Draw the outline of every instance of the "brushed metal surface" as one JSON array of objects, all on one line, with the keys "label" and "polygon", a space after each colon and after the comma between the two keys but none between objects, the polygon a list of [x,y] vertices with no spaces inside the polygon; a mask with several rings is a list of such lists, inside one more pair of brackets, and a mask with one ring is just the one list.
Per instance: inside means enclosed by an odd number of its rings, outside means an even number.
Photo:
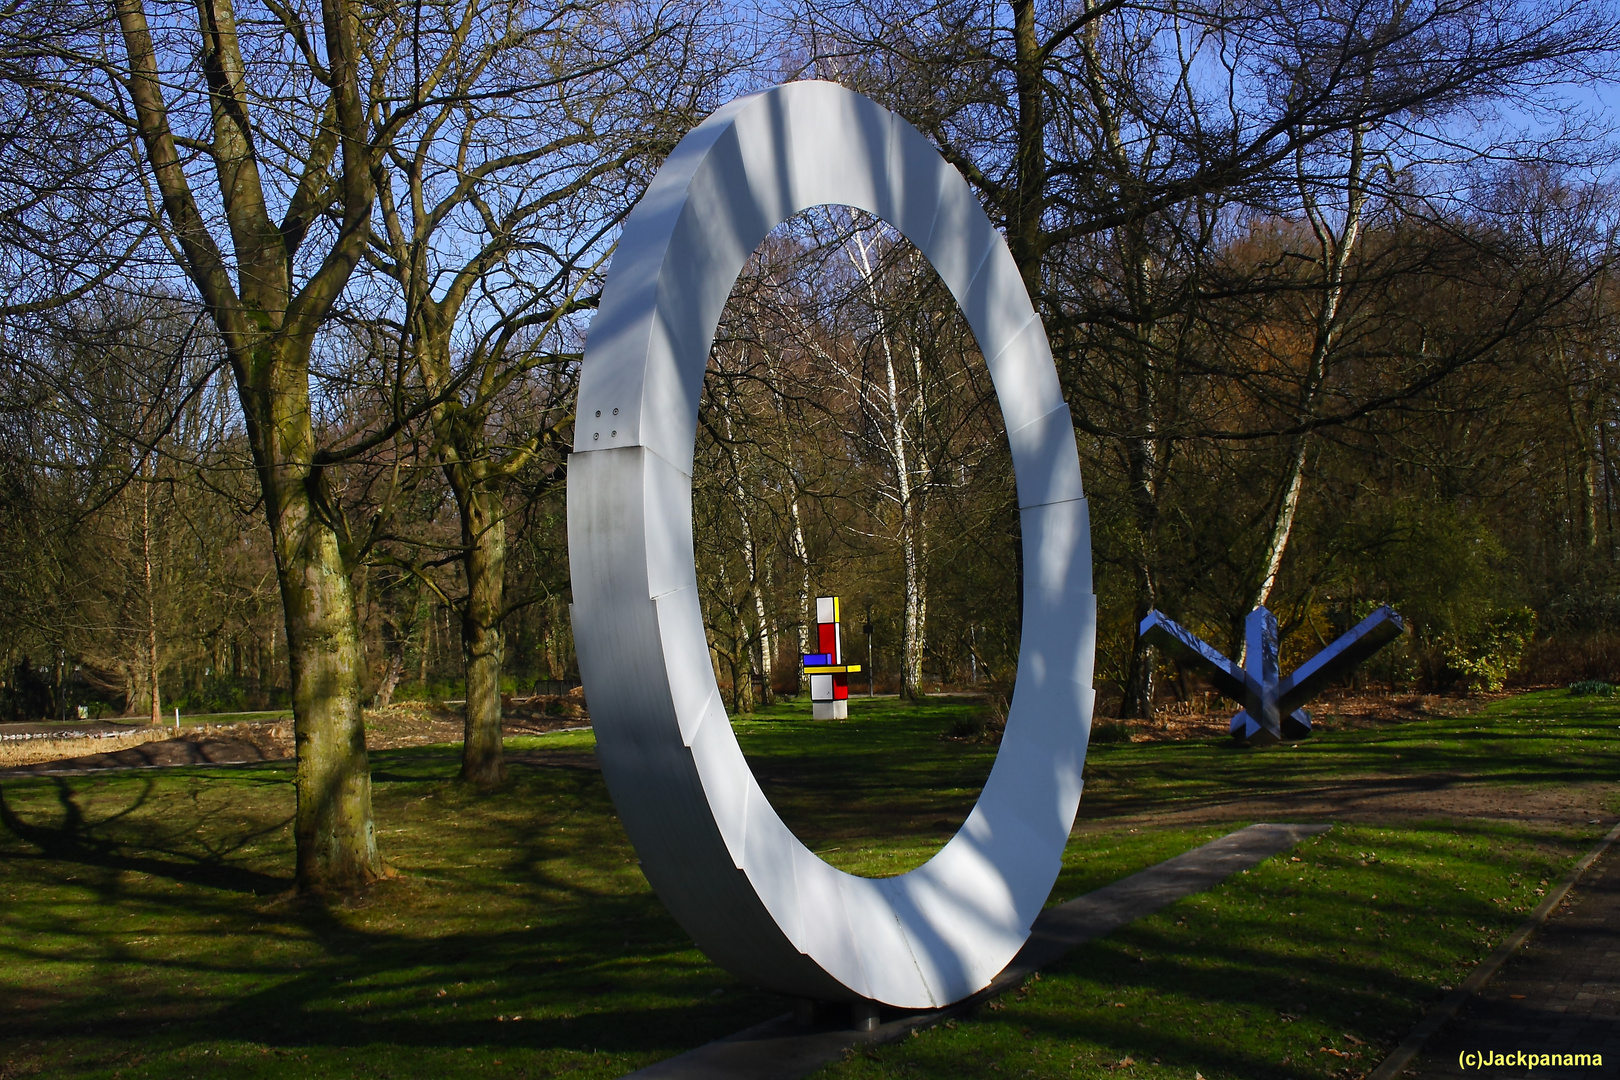
[{"label": "brushed metal surface", "polygon": [[[863,97],[827,81],[782,85],[726,104],[680,141],[628,220],[586,345],[567,492],[574,631],[604,777],[649,880],[671,912],[710,956],[742,978],[787,995],[921,1008],[942,1007],[985,988],[1019,951],[1055,880],[1079,800],[1092,711],[1095,620],[1088,522],[1073,431],[1045,335],[1008,250],[961,176],[909,124]],[[853,205],[890,223],[922,250],[960,305],[986,358],[1009,435],[1023,527],[1025,588],[1019,676],[1001,749],[978,802],[961,829],[927,864],[899,877],[871,880],[838,871],[805,848],[772,808],[738,748],[708,658],[693,562],[690,478],[702,381],[718,320],[744,262],[772,228],[800,210],[823,204]]]}]

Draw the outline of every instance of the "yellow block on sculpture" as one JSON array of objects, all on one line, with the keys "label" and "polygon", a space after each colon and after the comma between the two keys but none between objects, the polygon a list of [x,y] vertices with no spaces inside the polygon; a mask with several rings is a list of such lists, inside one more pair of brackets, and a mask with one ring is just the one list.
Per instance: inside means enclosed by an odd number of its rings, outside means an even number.
[{"label": "yellow block on sculpture", "polygon": [[857,663],[848,665],[810,665],[804,666],[803,671],[808,674],[823,674],[834,673],[859,672],[863,669]]}]

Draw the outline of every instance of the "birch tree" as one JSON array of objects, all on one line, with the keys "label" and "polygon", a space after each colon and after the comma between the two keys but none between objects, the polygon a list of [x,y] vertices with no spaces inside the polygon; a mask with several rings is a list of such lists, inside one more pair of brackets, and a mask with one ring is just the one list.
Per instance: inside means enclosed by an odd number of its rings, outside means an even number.
[{"label": "birch tree", "polygon": [[[1344,177],[1336,212],[1324,206],[1321,189],[1307,181],[1303,151],[1298,157],[1299,199],[1314,242],[1312,270],[1320,270],[1320,284],[1303,369],[1300,373],[1296,414],[1305,418],[1319,413],[1321,395],[1341,332],[1348,266],[1360,237],[1368,201],[1369,170],[1381,164],[1377,159],[1369,162],[1365,127],[1358,125],[1350,130],[1344,164]],[[1284,471],[1278,480],[1263,551],[1252,591],[1244,599],[1245,612],[1267,604],[1274,590],[1298,510],[1311,434],[1304,430],[1286,438]]]}]

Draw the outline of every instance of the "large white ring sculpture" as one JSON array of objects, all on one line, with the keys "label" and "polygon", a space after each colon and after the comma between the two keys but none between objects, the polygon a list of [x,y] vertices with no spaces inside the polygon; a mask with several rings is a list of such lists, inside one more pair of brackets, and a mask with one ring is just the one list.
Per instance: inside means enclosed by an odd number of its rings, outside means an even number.
[{"label": "large white ring sculpture", "polygon": [[[606,782],[647,877],[671,912],[710,957],[745,980],[782,993],[829,1000],[869,1000],[909,1009],[944,1006],[984,988],[1020,949],[1055,880],[1079,801],[1091,713],[1095,622],[1088,521],[1074,434],[1046,337],[1008,250],[960,175],[907,122],[832,82],[791,83],[732,101],[681,140],[626,223],[585,352],[568,486],[568,520],[576,647]],[[925,254],[962,308],[988,362],[1010,442],[1019,500],[1024,558],[1022,648],[1004,739],[978,802],[958,833],[926,864],[900,876],[870,880],[838,871],[807,849],[781,821],[754,778],[730,726],[708,654],[694,567],[690,478],[701,387],[717,322],[746,259],[772,228],[800,210],[824,203],[855,206],[892,224]]]}]

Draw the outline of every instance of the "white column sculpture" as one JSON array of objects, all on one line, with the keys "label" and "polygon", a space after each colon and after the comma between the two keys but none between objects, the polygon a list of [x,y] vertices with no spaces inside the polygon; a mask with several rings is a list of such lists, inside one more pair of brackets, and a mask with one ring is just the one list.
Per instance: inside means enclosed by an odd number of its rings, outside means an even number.
[{"label": "white column sculpture", "polygon": [[[1088,520],[1073,429],[1044,333],[1007,248],[960,175],[907,123],[869,100],[832,83],[806,80],[738,99],[718,110],[679,143],[626,223],[584,355],[568,487],[568,521],[576,646],[606,783],[651,884],[680,923],[712,958],[744,980],[789,995],[917,1008],[944,1006],[984,988],[1019,950],[1056,879],[1077,806],[1091,717],[1095,618]],[[928,863],[896,878],[867,879],[836,870],[807,849],[780,820],[752,774],[734,736],[710,662],[696,581],[691,518],[691,473],[701,385],[718,319],[746,259],[772,228],[802,209],[838,203],[870,212],[899,230],[926,255],[962,309],[988,362],[1009,438],[1021,514],[1024,578],[1021,652],[1004,738],[978,802],[957,834]]]},{"label": "white column sculpture", "polygon": [[808,678],[812,703],[812,718],[818,720],[848,719],[848,674],[861,672],[861,665],[846,663],[843,654],[839,596],[816,597],[815,641],[818,652],[802,655],[803,669]]}]

